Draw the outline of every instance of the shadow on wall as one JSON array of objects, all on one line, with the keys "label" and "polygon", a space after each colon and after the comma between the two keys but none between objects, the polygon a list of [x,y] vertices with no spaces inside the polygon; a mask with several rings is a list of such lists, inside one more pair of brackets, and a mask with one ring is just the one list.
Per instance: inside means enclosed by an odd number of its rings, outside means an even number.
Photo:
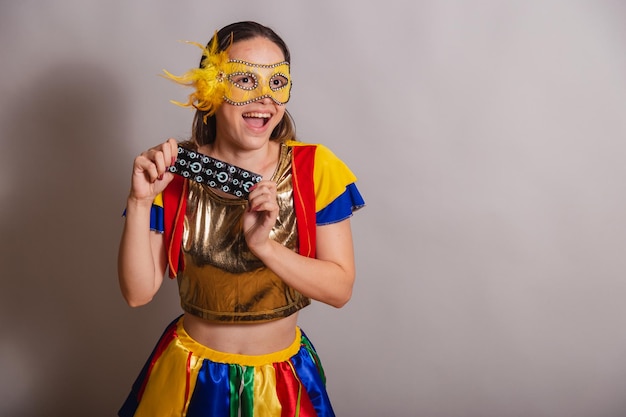
[{"label": "shadow on wall", "polygon": [[[122,88],[112,75],[93,63],[75,62],[46,70],[45,75],[31,83],[31,88],[13,99],[11,109],[5,113],[1,124],[5,141],[0,169],[9,189],[0,218],[2,278],[0,282],[0,370],[0,415],[49,417],[78,415],[111,416],[115,414],[151,347],[133,341],[145,339],[153,343],[158,335],[148,328],[132,329],[132,322],[122,324],[129,313],[119,293],[116,275],[116,255],[122,223],[121,218],[130,176],[130,161],[120,161],[129,124]],[[158,304],[133,315],[134,320],[141,320],[154,311]],[[124,342],[131,337],[130,347]]]}]

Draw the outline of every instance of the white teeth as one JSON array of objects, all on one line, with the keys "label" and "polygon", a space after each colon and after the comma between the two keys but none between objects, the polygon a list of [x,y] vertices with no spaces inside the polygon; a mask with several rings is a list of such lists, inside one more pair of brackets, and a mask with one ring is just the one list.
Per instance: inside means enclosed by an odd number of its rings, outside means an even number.
[{"label": "white teeth", "polygon": [[252,112],[248,112],[250,113],[245,113],[244,112],[243,117],[260,118],[269,118],[272,116],[268,113]]}]

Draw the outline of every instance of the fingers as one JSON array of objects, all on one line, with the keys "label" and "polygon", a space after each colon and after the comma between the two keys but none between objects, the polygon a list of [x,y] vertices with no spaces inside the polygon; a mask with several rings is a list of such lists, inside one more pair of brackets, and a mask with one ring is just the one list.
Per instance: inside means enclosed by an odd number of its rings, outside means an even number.
[{"label": "fingers", "polygon": [[178,147],[177,142],[173,139],[167,139],[169,140],[144,152],[135,159],[135,167],[146,176],[146,179],[151,183],[163,178],[169,167],[174,164],[178,151]]},{"label": "fingers", "polygon": [[177,142],[173,139],[169,140],[144,152],[135,158],[133,165],[133,172],[131,186],[130,197],[136,200],[141,200],[152,201],[157,194],[162,191],[173,178],[173,174],[169,173],[168,169],[175,161],[178,150]]},{"label": "fingers", "polygon": [[266,211],[271,212],[278,211],[276,182],[264,180],[256,184],[252,189],[249,195],[249,210],[258,212],[261,211]]},{"label": "fingers", "polygon": [[267,245],[272,228],[276,225],[279,209],[277,198],[277,194],[276,183],[269,181],[261,181],[253,187],[249,195],[248,209],[243,216],[243,227],[246,243],[253,253],[257,253],[263,247]]}]

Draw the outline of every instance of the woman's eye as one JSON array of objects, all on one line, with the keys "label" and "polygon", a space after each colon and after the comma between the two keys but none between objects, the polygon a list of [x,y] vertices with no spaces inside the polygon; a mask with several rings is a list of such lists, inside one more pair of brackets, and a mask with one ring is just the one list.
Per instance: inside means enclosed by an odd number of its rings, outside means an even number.
[{"label": "woman's eye", "polygon": [[281,75],[277,75],[273,77],[272,77],[270,81],[270,87],[274,90],[276,90],[285,86],[288,84],[288,79],[285,77]]},{"label": "woman's eye", "polygon": [[236,85],[242,88],[251,89],[256,87],[256,78],[251,74],[235,74],[230,77],[231,81]]}]

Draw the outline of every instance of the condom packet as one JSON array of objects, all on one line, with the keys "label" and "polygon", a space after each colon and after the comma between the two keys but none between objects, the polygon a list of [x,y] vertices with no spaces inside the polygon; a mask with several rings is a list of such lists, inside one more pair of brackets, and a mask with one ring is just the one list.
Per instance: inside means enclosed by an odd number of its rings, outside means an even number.
[{"label": "condom packet", "polygon": [[261,175],[255,173],[195,151],[179,146],[178,153],[175,164],[169,167],[169,171],[199,183],[224,192],[242,199],[247,199],[251,188],[262,179]]}]

